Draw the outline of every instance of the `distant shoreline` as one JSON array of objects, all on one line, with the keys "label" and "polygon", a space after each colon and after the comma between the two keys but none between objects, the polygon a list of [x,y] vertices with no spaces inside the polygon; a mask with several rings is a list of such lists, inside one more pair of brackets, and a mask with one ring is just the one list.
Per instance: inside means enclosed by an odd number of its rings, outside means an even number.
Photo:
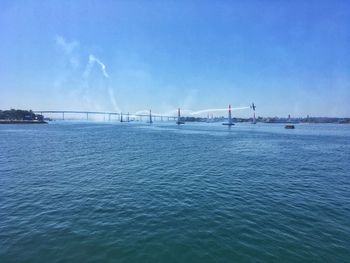
[{"label": "distant shoreline", "polygon": [[3,110],[5,111],[0,110],[0,124],[45,124],[47,123],[44,119],[43,115],[37,114],[36,114],[31,110],[21,110],[11,109],[9,110]]}]

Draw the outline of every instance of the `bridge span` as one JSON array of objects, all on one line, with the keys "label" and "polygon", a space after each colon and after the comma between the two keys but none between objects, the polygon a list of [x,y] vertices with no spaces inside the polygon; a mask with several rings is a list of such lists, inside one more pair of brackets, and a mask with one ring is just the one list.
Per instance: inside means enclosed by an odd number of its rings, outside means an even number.
[{"label": "bridge span", "polygon": [[112,120],[111,116],[116,116],[118,121],[123,122],[129,122],[131,117],[132,118],[139,118],[139,120],[143,120],[143,118],[146,118],[148,122],[152,122],[155,120],[159,120],[161,121],[166,120],[170,121],[171,120],[175,120],[179,117],[175,116],[162,115],[156,114],[152,114],[151,111],[147,114],[134,114],[119,112],[97,111],[84,111],[64,110],[35,110],[34,113],[40,114],[45,116],[45,114],[57,114],[61,116],[60,120],[65,120],[67,114],[71,115],[76,114],[80,114],[82,115],[84,119],[89,120],[90,115],[98,115],[103,116],[104,120],[106,120],[106,116],[108,117],[108,121]]},{"label": "bridge span", "polygon": [[[179,124],[184,124],[183,120],[183,116],[180,115],[180,107],[177,112],[178,112],[177,116],[173,116],[157,114],[153,114],[150,109],[147,115],[146,113],[141,114],[141,112],[147,112],[147,110],[132,114],[128,113],[119,112],[97,111],[85,111],[63,110],[37,110],[33,112],[43,115],[46,114],[58,114],[62,116],[61,120],[65,120],[65,114],[82,114],[88,121],[90,115],[102,115],[105,122],[107,115],[108,117],[108,121],[112,121],[111,116],[115,116],[118,118],[113,120],[118,120],[121,122],[137,121],[141,121],[146,117],[147,122],[151,123],[155,120],[161,121],[166,120],[170,121],[171,120],[175,121],[176,119],[176,124],[181,125]],[[228,123],[223,123],[230,126],[234,125],[232,119],[231,112],[232,109],[230,104],[228,107],[228,118],[227,116]],[[243,109],[253,109],[254,113],[253,120],[253,124],[257,123],[256,122],[255,117],[255,111],[256,107],[253,102],[252,105],[248,107],[243,107],[235,108],[236,110]],[[226,109],[208,109],[199,111],[195,112],[192,112],[192,115],[212,111],[221,111]],[[207,120],[210,118],[208,116]]]}]

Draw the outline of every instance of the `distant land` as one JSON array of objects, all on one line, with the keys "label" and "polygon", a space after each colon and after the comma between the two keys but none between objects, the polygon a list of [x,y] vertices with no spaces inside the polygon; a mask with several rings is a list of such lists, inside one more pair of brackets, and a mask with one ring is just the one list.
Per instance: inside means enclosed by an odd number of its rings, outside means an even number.
[{"label": "distant land", "polygon": [[[266,123],[322,123],[345,124],[350,124],[350,118],[328,117],[309,117],[301,118],[281,117],[257,117],[255,122]],[[194,117],[181,117],[181,121],[188,122],[220,122],[225,121],[228,119],[227,118],[223,116],[221,117],[206,118]],[[254,118],[238,118],[232,117],[232,121],[235,122],[252,122]]]},{"label": "distant land", "polygon": [[[48,123],[44,120],[52,120],[49,118],[45,118],[45,116],[40,114],[36,114],[31,110],[26,110],[12,109],[10,110],[0,110],[0,124],[13,124],[18,123],[20,124],[31,123],[35,124],[40,123]],[[256,118],[256,122],[265,123],[316,123],[314,124],[321,123],[346,124],[350,124],[350,118],[330,117],[312,117],[308,116],[303,118],[281,117],[262,117],[260,116]],[[210,123],[227,121],[227,117],[223,116],[217,117],[186,117],[182,116],[184,117],[180,117],[180,121],[185,122],[205,122]],[[232,117],[232,122],[252,122],[254,118],[240,118]]]},{"label": "distant land", "polygon": [[44,121],[44,117],[42,115],[36,114],[33,111],[29,110],[20,110],[13,109],[9,110],[0,110],[0,124],[41,124],[48,123]]}]

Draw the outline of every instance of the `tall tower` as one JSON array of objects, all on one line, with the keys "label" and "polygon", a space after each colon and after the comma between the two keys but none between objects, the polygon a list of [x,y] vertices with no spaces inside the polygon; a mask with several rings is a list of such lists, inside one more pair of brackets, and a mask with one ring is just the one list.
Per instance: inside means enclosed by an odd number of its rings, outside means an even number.
[{"label": "tall tower", "polygon": [[151,108],[149,111],[149,123],[153,123],[152,118]]},{"label": "tall tower", "polygon": [[255,112],[256,107],[253,102],[251,106],[250,106],[253,111],[253,120],[252,124],[256,124],[256,121]]},{"label": "tall tower", "polygon": [[121,111],[120,116],[120,122],[123,122],[123,115]]},{"label": "tall tower", "polygon": [[233,126],[234,124],[232,121],[231,109],[231,105],[229,103],[228,114],[228,122],[227,123],[223,123],[223,125]]},{"label": "tall tower", "polygon": [[178,125],[183,124],[185,123],[181,121],[180,108],[178,108],[178,116],[176,124]]},{"label": "tall tower", "polygon": [[228,121],[229,125],[232,125],[232,121],[231,108],[231,104],[229,104],[228,115]]}]

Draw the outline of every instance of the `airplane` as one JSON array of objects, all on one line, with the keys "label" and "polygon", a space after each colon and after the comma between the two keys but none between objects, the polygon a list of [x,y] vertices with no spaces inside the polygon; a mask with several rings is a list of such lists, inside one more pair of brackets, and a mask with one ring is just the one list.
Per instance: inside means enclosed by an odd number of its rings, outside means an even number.
[{"label": "airplane", "polygon": [[254,103],[253,102],[250,106],[251,110],[252,108],[254,113],[253,114],[253,119],[252,124],[256,124],[256,122],[255,111],[256,107]]},{"label": "airplane", "polygon": [[256,107],[253,102],[250,106],[251,110],[252,108],[254,112],[256,108]]}]

